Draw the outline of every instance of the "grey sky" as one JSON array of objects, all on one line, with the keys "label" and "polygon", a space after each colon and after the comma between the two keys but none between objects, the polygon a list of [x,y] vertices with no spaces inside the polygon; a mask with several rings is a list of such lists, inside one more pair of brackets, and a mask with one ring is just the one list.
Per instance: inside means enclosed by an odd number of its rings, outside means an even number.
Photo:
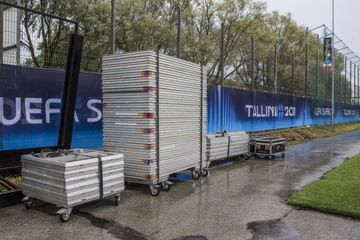
[{"label": "grey sky", "polygon": [[[331,29],[331,0],[265,0],[267,3],[270,10],[277,10],[281,13],[288,13],[290,12],[298,24],[313,28],[323,24],[325,24]],[[358,20],[360,7],[360,0],[335,0],[335,33],[355,52],[360,56],[360,21]]]}]

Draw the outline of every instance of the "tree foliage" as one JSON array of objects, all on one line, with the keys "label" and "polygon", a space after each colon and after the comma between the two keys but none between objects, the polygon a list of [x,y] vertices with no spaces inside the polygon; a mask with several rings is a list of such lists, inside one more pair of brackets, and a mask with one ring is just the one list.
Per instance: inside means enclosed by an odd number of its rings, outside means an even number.
[{"label": "tree foliage", "polygon": [[[209,84],[220,84],[220,41],[221,23],[224,23],[224,60],[225,64],[224,85],[246,88],[252,88],[252,67],[254,65],[255,86],[257,90],[273,91],[276,79],[279,93],[291,93],[293,84],[295,93],[303,94],[305,86],[304,82],[305,76],[305,28],[299,25],[293,20],[291,14],[283,15],[278,12],[269,12],[264,0],[116,0],[116,49],[123,51],[156,50],[172,55],[176,55],[177,17],[178,8],[181,10],[181,36],[182,58],[205,65],[207,69]],[[80,25],[80,31],[85,37],[85,42],[82,61],[82,69],[86,71],[101,71],[101,58],[109,51],[110,19],[110,0],[64,0],[60,1],[52,0],[22,0],[22,5],[78,21]],[[31,61],[35,66],[50,65],[57,59],[66,58],[67,39],[72,28],[67,24],[44,17],[24,15],[22,19],[25,35],[24,45],[31,54]],[[316,62],[316,35],[309,35],[309,72],[314,73]],[[328,79],[323,76],[324,82],[318,82],[318,93],[324,92]],[[251,37],[255,38],[255,61],[253,65],[251,47]],[[309,85],[310,93],[314,95],[314,74],[312,74]],[[277,55],[277,70],[275,75],[275,55]],[[343,65],[339,64],[337,67],[341,73]],[[35,38],[39,43],[33,43]]]}]

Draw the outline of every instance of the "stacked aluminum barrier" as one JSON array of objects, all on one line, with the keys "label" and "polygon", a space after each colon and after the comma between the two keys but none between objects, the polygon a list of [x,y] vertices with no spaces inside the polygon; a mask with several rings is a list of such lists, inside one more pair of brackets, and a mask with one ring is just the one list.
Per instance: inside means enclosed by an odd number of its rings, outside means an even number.
[{"label": "stacked aluminum barrier", "polygon": [[226,133],[224,134],[211,134],[207,135],[207,159],[209,162],[217,160],[225,159],[228,157],[229,137]]},{"label": "stacked aluminum barrier", "polygon": [[232,133],[228,133],[229,137],[229,157],[232,157],[246,154],[247,152],[248,154],[249,136],[246,132],[230,132]]},{"label": "stacked aluminum barrier", "polygon": [[52,152],[24,155],[21,157],[22,165],[22,192],[27,198],[26,206],[30,207],[32,203],[32,198],[38,199],[62,207],[66,209],[66,214],[61,216],[67,220],[70,216],[72,207],[108,196],[115,196],[117,205],[120,194],[124,189],[124,181],[123,166],[124,168],[123,154],[118,154],[93,151],[76,150],[67,152]]},{"label": "stacked aluminum barrier", "polygon": [[147,184],[151,186],[152,194],[156,196],[159,192],[155,189],[159,183],[166,184],[170,174],[193,168],[195,177],[200,176],[198,170],[204,168],[207,174],[205,154],[205,143],[201,141],[206,135],[206,103],[206,94],[200,90],[206,89],[202,74],[202,66],[172,57],[148,51],[147,52],[121,53],[105,56],[103,60],[103,99],[104,105],[103,130],[104,146],[105,150],[123,152],[125,156],[125,181]]}]

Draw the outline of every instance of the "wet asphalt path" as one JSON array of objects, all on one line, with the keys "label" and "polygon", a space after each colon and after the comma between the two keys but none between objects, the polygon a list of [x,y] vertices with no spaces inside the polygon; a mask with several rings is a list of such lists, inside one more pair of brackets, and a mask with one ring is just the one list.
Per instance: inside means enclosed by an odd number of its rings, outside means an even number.
[{"label": "wet asphalt path", "polygon": [[111,199],[83,207],[74,212],[71,220],[64,224],[59,223],[59,218],[52,213],[56,210],[48,204],[39,203],[27,212],[22,205],[0,209],[0,239],[126,239],[192,239],[196,240],[209,239],[349,239],[360,239],[360,221],[306,210],[298,210],[285,204],[287,197],[308,183],[320,177],[325,173],[343,162],[348,158],[360,153],[360,130],[334,137],[322,139],[294,146],[288,149],[285,160],[266,161],[262,160],[241,160],[229,161],[213,166],[208,178],[197,181],[187,180],[191,175],[183,175],[181,180],[176,180],[170,192],[161,192],[158,197],[151,197],[146,187],[135,185],[128,185],[119,206],[114,208]]}]

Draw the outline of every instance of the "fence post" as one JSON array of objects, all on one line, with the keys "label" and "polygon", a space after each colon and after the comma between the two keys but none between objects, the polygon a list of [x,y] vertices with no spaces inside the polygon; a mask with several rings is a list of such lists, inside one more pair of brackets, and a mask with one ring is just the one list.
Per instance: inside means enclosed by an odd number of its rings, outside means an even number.
[{"label": "fence post", "polygon": [[319,73],[319,64],[320,66],[319,57],[319,52],[320,54],[319,47],[319,35],[317,34],[316,46],[317,50],[317,54],[316,69],[315,91],[316,91],[315,95],[315,99],[319,98],[318,97],[318,89]]},{"label": "fence post", "polygon": [[62,98],[60,126],[58,140],[58,145],[62,148],[67,149],[71,148],[72,134],[73,128],[75,107],[78,83],[80,71],[80,67],[82,50],[83,45],[84,37],[76,34],[71,34],[70,39],[65,76],[64,89],[64,93]]},{"label": "fence post", "polygon": [[350,104],[352,104],[352,61],[350,61],[350,95],[349,93],[350,97],[349,95],[350,99]]},{"label": "fence post", "polygon": [[304,90],[304,95],[306,98],[307,94],[307,89],[308,73],[308,34],[309,34],[308,30],[310,29],[306,28],[305,46],[305,73]]},{"label": "fence post", "polygon": [[344,102],[346,105],[347,101],[347,57],[344,58],[345,64],[345,75],[344,90]]},{"label": "fence post", "polygon": [[251,66],[252,82],[252,90],[254,91],[256,89],[255,76],[255,38],[253,37],[251,37],[251,53],[252,57]]},{"label": "fence post", "polygon": [[337,96],[338,102],[337,100],[338,104],[341,102],[341,71],[339,68],[338,73],[337,88],[337,90],[338,94],[337,92],[338,98]]},{"label": "fence post", "polygon": [[278,88],[277,84],[278,86],[277,79],[277,60],[278,48],[276,44],[275,43],[274,56],[274,93],[277,94],[277,86]]},{"label": "fence post", "polygon": [[3,64],[3,51],[4,43],[3,45],[4,31],[4,18],[3,20],[4,15],[3,13],[4,9],[4,5],[0,4],[0,63]]},{"label": "fence post", "polygon": [[181,13],[180,4],[177,8],[177,57],[180,58],[181,58]]},{"label": "fence post", "polygon": [[357,105],[357,67],[355,63],[354,66],[354,105]]},{"label": "fence post", "polygon": [[292,82],[291,87],[292,85],[292,89],[291,91],[293,97],[295,94],[294,86],[295,84],[295,76],[296,60],[296,56],[294,53],[293,57],[292,66]]},{"label": "fence post", "polygon": [[111,24],[110,41],[110,53],[113,54],[115,50],[115,0],[111,0]]},{"label": "fence post", "polygon": [[267,69],[266,67],[265,60],[262,65],[262,82],[263,82],[262,86],[265,86],[266,77],[266,73]]},{"label": "fence post", "polygon": [[[16,65],[20,65],[21,57],[21,52],[20,54],[21,48],[21,14],[21,10],[19,9],[16,10],[17,17],[16,24],[17,25],[16,28]],[[19,5],[21,4],[21,0],[17,0],[17,4]]]},{"label": "fence post", "polygon": [[358,92],[358,96],[356,97],[358,97],[357,102],[359,106],[360,104],[360,100],[359,102],[360,98],[360,90],[359,86],[360,82],[360,78],[359,74],[360,76],[360,71],[359,66],[357,67],[358,71],[358,75],[357,73],[358,79],[358,87],[357,88]]},{"label": "fence post", "polygon": [[220,46],[220,85],[223,86],[224,76],[224,23],[221,23],[221,27]]}]

